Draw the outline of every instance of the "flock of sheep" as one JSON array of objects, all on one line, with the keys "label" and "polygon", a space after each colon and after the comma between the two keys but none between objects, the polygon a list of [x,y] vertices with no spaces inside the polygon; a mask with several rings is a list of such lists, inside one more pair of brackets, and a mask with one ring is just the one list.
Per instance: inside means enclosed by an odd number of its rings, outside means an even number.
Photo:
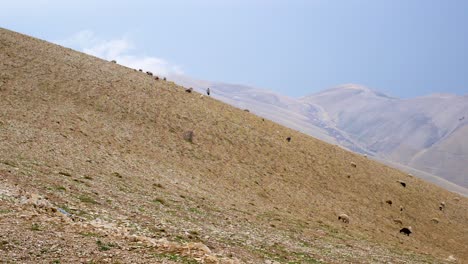
[{"label": "flock of sheep", "polygon": [[[409,236],[412,232],[412,228],[413,227],[409,226],[408,227],[404,227],[400,229],[399,233]],[[340,214],[337,219],[347,224],[348,223],[350,222],[350,217],[346,214]],[[439,205],[439,210],[442,211],[446,208],[446,203],[442,201]],[[393,220],[396,224],[403,225],[403,221],[400,219],[395,219]],[[397,181],[402,187],[406,188],[407,184],[403,181],[399,180]],[[440,222],[438,218],[432,218],[431,221],[432,222],[436,224]],[[391,205],[393,204],[392,200],[386,200],[385,203],[389,204],[387,205]],[[351,161],[351,166],[355,168],[356,167],[357,167],[356,163],[352,162]],[[400,207],[400,213],[402,213],[405,207],[401,206]],[[411,176],[413,175],[409,174],[407,175]]]},{"label": "flock of sheep", "polygon": [[[338,220],[342,221],[344,223],[348,224],[350,221],[350,217],[346,214],[343,213],[338,216]],[[412,228],[413,227],[410,226],[401,228],[399,232],[405,235],[409,236],[412,232]],[[192,142],[193,138],[193,133],[194,132],[190,131],[184,135],[184,139],[188,141]],[[439,210],[443,211],[446,206],[445,202],[441,202],[439,205]],[[402,220],[398,219],[394,219],[395,224],[403,225]],[[192,87],[185,89],[185,92],[190,93],[194,92]],[[396,182],[399,182],[402,187],[406,188],[406,183],[400,180]],[[439,223],[439,218],[434,218],[430,221],[434,223]],[[206,92],[207,96],[211,94],[210,88],[207,88]],[[145,71],[148,76],[153,76],[153,73],[149,71]],[[391,206],[393,202],[391,200],[384,201]],[[351,167],[357,167],[356,163],[351,162]],[[287,137],[286,139],[289,143],[291,141],[291,137]],[[400,213],[404,210],[403,206],[400,206]],[[159,76],[155,76],[154,79],[159,80]],[[114,60],[111,60],[112,63],[118,63]],[[162,80],[166,81],[166,76]],[[143,72],[140,68],[138,71]],[[249,112],[247,109],[243,111]]]}]

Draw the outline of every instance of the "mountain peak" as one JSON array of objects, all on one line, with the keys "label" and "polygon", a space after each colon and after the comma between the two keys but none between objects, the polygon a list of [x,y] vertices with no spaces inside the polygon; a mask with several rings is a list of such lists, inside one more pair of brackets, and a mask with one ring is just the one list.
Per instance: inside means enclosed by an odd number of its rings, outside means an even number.
[{"label": "mountain peak", "polygon": [[369,88],[363,85],[351,83],[347,83],[349,84],[345,84],[339,85],[331,89],[348,89],[355,90],[366,91],[370,92],[373,91]]}]

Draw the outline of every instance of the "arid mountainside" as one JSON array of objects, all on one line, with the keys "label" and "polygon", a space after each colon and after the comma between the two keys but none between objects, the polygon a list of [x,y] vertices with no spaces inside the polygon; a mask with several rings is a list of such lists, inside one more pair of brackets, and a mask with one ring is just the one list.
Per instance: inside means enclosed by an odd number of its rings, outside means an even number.
[{"label": "arid mountainside", "polygon": [[[139,71],[0,28],[0,256],[4,263],[387,263],[439,263],[468,261],[468,199],[410,175],[337,147],[195,92],[188,93],[180,86]],[[413,231],[408,237],[398,231],[409,225]]]}]

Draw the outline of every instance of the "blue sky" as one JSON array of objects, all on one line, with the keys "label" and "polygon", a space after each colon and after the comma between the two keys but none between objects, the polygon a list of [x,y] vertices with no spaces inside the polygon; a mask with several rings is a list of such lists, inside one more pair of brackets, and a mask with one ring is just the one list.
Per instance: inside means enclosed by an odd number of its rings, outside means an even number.
[{"label": "blue sky", "polygon": [[345,83],[355,83],[364,85],[392,96],[405,98],[436,93],[468,94],[468,1],[459,0],[291,0],[287,1],[263,0],[228,0],[112,1],[104,0],[98,1],[17,0],[0,3],[0,26],[9,29],[58,43],[105,58],[115,57],[129,65],[149,68],[163,74],[184,74],[197,79],[249,85],[296,97],[302,96]]}]

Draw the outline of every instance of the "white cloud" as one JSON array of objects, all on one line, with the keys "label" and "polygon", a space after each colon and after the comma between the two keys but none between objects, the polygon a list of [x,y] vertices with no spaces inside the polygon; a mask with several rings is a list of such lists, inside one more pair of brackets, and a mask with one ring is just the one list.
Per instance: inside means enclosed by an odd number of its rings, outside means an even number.
[{"label": "white cloud", "polygon": [[110,40],[103,40],[96,36],[92,31],[85,30],[79,32],[64,40],[56,41],[58,44],[76,49],[88,54],[107,60],[115,60],[119,63],[128,67],[138,69],[142,69],[145,71],[151,71],[158,75],[166,76],[175,74],[180,75],[184,73],[180,66],[172,64],[165,60],[157,57],[136,55],[131,53],[136,49],[134,45],[131,41],[124,37]]}]

